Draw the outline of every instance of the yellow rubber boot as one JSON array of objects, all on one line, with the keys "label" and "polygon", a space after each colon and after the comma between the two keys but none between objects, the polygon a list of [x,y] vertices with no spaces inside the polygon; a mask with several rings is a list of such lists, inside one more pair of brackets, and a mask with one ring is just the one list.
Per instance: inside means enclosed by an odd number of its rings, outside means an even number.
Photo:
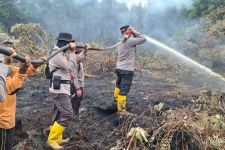
[{"label": "yellow rubber boot", "polygon": [[115,86],[114,93],[114,99],[117,103],[118,96],[120,93],[120,89],[116,87]]},{"label": "yellow rubber boot", "polygon": [[47,145],[53,149],[56,150],[63,150],[64,148],[58,144],[59,139],[60,139],[65,128],[56,122],[55,122],[52,127],[50,125],[50,132],[48,138]]},{"label": "yellow rubber boot", "polygon": [[126,114],[126,101],[127,97],[128,96],[118,95],[117,104],[118,114]]},{"label": "yellow rubber boot", "polygon": [[[60,146],[61,145],[69,143],[70,139],[70,138],[63,139],[62,136],[62,134],[59,138],[58,140],[57,138],[57,142]],[[51,124],[50,127],[50,131],[52,127],[52,126]]]}]

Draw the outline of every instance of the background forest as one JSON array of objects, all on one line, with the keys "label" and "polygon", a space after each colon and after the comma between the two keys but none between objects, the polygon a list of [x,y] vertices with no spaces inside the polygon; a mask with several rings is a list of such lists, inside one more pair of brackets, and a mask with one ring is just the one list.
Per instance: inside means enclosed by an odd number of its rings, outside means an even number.
[{"label": "background forest", "polygon": [[[76,40],[80,42],[95,42],[108,45],[115,43],[120,36],[119,29],[122,25],[129,24],[133,26],[145,34],[153,37],[165,43],[174,48],[176,48],[188,56],[207,66],[212,68],[219,67],[225,63],[225,55],[224,46],[225,40],[225,20],[224,16],[225,12],[225,0],[186,0],[182,1],[172,0],[167,1],[159,0],[156,1],[152,0],[145,0],[137,2],[133,5],[129,5],[129,3],[113,0],[66,0],[62,2],[61,0],[5,0],[0,0],[0,30],[12,34],[10,28],[17,23],[37,23],[50,33],[55,37],[60,31],[69,32],[73,33]],[[148,48],[148,51],[154,51],[154,48]]]}]

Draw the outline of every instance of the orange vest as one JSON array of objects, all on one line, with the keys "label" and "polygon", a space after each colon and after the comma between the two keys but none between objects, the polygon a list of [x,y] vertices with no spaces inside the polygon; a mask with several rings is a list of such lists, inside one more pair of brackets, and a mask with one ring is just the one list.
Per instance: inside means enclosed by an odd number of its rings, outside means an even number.
[{"label": "orange vest", "polygon": [[18,72],[19,68],[20,67],[9,66],[11,69],[13,73],[11,76],[6,79],[6,97],[4,101],[0,102],[0,128],[7,129],[9,129],[15,127],[16,108],[16,94],[10,95],[8,95],[16,90],[16,89],[21,88],[24,82],[24,78],[27,76],[29,76],[33,75],[36,71],[36,69],[32,66],[29,67],[26,74],[21,74]]}]

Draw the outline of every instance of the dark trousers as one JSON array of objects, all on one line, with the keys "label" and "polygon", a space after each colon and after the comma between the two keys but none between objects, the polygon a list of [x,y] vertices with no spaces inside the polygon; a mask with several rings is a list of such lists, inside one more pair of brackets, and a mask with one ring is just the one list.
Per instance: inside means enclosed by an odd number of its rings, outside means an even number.
[{"label": "dark trousers", "polygon": [[4,129],[0,128],[0,150],[12,150],[13,145],[14,129],[15,128],[8,129]]},{"label": "dark trousers", "polygon": [[53,115],[52,123],[53,125],[55,121],[61,125],[65,127],[67,127],[71,124],[73,116],[73,111],[70,99],[70,96],[66,94],[61,94],[51,93],[51,98],[54,102]]},{"label": "dark trousers", "polygon": [[130,87],[131,87],[134,73],[133,71],[122,70],[120,69],[116,69],[117,79],[116,83],[116,87],[120,89],[120,95],[124,95],[125,96],[129,93]]},{"label": "dark trousers", "polygon": [[80,97],[78,97],[76,91],[76,87],[74,87],[73,83],[71,86],[71,95],[76,95],[71,97],[71,102],[74,113],[74,115],[79,115],[79,109],[81,105],[81,102],[83,98],[83,92],[84,94],[83,89],[83,87],[80,88],[82,93],[82,96]]}]

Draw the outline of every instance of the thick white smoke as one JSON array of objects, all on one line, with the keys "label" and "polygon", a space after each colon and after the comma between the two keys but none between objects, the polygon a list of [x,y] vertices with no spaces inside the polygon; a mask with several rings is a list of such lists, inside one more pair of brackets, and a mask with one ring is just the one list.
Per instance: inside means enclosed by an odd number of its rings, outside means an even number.
[{"label": "thick white smoke", "polygon": [[[194,1],[195,0],[114,0],[118,2],[118,3],[122,3],[126,4],[129,9],[134,6],[141,5],[143,7],[147,7],[151,8],[149,10],[153,12],[159,12],[164,11],[170,8],[175,8],[179,9],[185,7],[185,8],[189,8],[193,5]],[[104,0],[98,0],[100,2]],[[89,0],[85,0],[87,1]]]}]

